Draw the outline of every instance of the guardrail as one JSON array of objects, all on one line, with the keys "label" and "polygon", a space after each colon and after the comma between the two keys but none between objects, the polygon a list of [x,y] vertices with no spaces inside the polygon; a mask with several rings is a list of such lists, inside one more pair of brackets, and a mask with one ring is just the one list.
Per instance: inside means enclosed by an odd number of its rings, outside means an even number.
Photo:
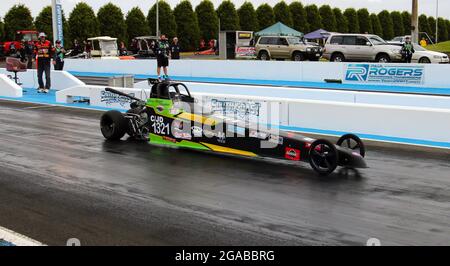
[{"label": "guardrail", "polygon": [[[235,95],[256,97],[277,98],[284,98],[293,100],[297,99],[327,101],[349,103],[374,104],[396,106],[422,107],[435,108],[450,109],[450,97],[444,96],[415,95],[407,94],[382,93],[351,91],[345,91],[321,89],[297,88],[257,86],[239,85],[184,82],[191,91],[197,93]],[[145,89],[149,90],[150,88],[147,81],[135,83],[135,88]]]}]

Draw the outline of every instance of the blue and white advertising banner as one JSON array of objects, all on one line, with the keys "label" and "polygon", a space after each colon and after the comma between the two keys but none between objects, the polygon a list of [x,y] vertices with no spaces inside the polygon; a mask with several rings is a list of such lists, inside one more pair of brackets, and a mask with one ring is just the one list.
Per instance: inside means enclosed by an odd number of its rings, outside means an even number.
[{"label": "blue and white advertising banner", "polygon": [[62,0],[52,0],[53,21],[53,36],[55,43],[57,39],[58,40],[61,40],[62,45],[64,45],[63,21],[62,12]]},{"label": "blue and white advertising banner", "polygon": [[345,71],[345,81],[352,83],[365,83],[388,84],[422,85],[424,83],[425,71],[425,67],[423,66],[387,64],[348,64]]}]

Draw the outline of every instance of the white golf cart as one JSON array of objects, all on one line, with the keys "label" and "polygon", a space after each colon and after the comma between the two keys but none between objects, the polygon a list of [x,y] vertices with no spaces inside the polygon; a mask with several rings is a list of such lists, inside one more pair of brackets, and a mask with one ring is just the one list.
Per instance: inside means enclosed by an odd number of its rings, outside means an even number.
[{"label": "white golf cart", "polygon": [[108,36],[103,36],[101,37],[89,38],[88,41],[91,42],[92,48],[91,53],[91,57],[93,58],[108,59],[119,59],[118,46],[117,42],[117,38],[112,38]]}]

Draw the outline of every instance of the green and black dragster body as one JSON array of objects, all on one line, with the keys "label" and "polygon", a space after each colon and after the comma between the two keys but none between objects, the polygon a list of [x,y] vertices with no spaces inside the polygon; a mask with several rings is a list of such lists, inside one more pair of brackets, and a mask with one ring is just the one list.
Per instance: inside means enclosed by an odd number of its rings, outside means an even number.
[{"label": "green and black dragster body", "polygon": [[325,139],[315,140],[296,133],[282,131],[271,129],[261,129],[260,125],[227,117],[217,114],[205,112],[203,108],[197,106],[197,100],[190,93],[187,87],[182,83],[165,81],[149,80],[152,87],[149,100],[144,101],[108,87],[107,91],[132,99],[131,109],[125,113],[117,111],[107,111],[101,118],[101,130],[104,137],[109,140],[119,140],[127,134],[132,138],[147,141],[153,144],[206,151],[239,156],[261,158],[269,158],[310,163],[313,169],[320,174],[327,175],[331,173],[339,166],[351,168],[367,168],[364,160],[365,150],[363,142],[355,135],[350,134],[342,136],[336,145]]}]

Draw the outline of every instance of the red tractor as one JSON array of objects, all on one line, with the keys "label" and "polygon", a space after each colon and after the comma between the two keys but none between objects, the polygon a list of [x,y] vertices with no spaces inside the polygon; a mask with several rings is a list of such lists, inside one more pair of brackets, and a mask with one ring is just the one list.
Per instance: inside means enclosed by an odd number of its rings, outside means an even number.
[{"label": "red tractor", "polygon": [[22,47],[22,41],[24,41],[30,43],[30,42],[34,44],[34,43],[38,41],[38,32],[33,30],[21,30],[16,32],[15,41],[8,41],[3,43],[3,55],[6,56],[10,55],[11,53],[12,52],[20,50]]}]

